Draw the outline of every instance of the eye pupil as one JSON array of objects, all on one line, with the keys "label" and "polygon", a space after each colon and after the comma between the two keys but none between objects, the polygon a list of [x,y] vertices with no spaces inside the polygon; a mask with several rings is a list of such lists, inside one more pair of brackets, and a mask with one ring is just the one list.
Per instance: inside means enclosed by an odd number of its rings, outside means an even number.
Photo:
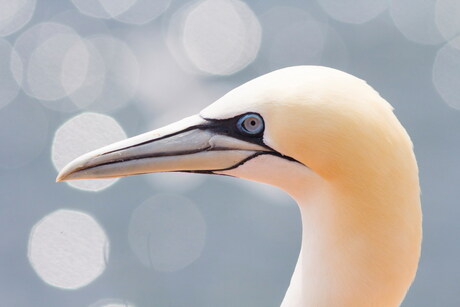
[{"label": "eye pupil", "polygon": [[237,125],[238,130],[243,134],[254,136],[262,133],[264,129],[264,124],[263,120],[261,116],[257,114],[247,114],[245,115],[244,115],[238,120]]}]

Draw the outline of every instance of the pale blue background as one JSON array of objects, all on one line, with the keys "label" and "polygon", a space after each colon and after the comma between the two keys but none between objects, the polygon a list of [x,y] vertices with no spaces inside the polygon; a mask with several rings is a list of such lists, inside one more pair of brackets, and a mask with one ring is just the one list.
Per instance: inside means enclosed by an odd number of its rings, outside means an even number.
[{"label": "pale blue background", "polygon": [[[63,113],[45,108],[35,99],[21,92],[14,101],[0,110],[0,149],[3,159],[22,150],[14,138],[27,138],[27,116],[37,111],[50,128],[45,132],[46,142],[38,156],[25,165],[0,168],[0,306],[87,306],[103,298],[115,298],[128,301],[137,306],[279,306],[289,281],[299,249],[300,231],[299,213],[294,201],[282,197],[271,200],[240,186],[235,178],[208,177],[195,189],[180,193],[196,203],[206,222],[206,240],[201,256],[186,268],[173,272],[162,272],[143,266],[131,250],[128,240],[128,222],[133,210],[146,199],[161,191],[149,185],[142,176],[126,178],[109,188],[97,193],[81,191],[54,182],[56,171],[51,162],[51,149],[54,132],[63,122],[81,112]],[[336,48],[325,49],[322,59],[291,57],[288,45],[285,53],[277,51],[277,63],[266,63],[270,52],[271,32],[263,32],[261,49],[255,61],[245,69],[230,76],[197,76],[207,87],[214,88],[215,99],[237,85],[278,67],[299,64],[319,64],[339,68],[364,79],[395,107],[395,112],[412,137],[420,169],[424,218],[424,237],[422,258],[416,280],[402,306],[460,306],[460,244],[459,201],[460,111],[449,107],[437,92],[432,81],[432,69],[435,56],[444,43],[425,45],[412,42],[401,34],[386,11],[370,22],[357,25],[338,22],[328,16],[315,1],[247,1],[256,15],[260,16],[276,5],[283,5],[306,10],[316,19],[328,23],[342,39],[347,49],[346,61]],[[60,208],[69,208],[89,213],[96,218],[106,231],[111,243],[110,258],[105,272],[91,284],[76,290],[64,290],[47,285],[35,273],[27,259],[27,242],[32,226],[44,216]],[[143,26],[134,26],[108,20],[104,22],[113,35],[131,44],[133,37],[149,40],[167,52],[165,41],[150,35],[164,29],[172,15],[186,1],[174,1],[161,17]],[[154,119],[145,118],[143,111],[134,103],[128,103],[125,107],[109,114],[122,124],[129,137],[155,127]],[[69,0],[39,0],[32,21],[19,31],[5,38],[11,43],[27,28],[67,10],[77,11]],[[208,105],[213,100],[201,102]]]}]

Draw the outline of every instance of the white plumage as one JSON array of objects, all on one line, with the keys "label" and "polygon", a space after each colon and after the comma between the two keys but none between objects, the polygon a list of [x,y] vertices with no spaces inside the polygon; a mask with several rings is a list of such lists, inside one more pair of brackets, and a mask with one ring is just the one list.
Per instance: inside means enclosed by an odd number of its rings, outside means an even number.
[{"label": "white plumage", "polygon": [[319,306],[380,306],[384,307],[399,306],[416,274],[421,242],[421,215],[417,166],[409,137],[394,115],[391,106],[363,81],[346,73],[329,68],[314,66],[300,66],[282,69],[257,78],[235,89],[196,115],[171,125],[103,148],[87,154],[73,161],[60,172],[58,180],[117,177],[151,172],[188,171],[229,175],[271,184],[282,188],[296,200],[300,208],[303,226],[301,253],[282,307]]}]

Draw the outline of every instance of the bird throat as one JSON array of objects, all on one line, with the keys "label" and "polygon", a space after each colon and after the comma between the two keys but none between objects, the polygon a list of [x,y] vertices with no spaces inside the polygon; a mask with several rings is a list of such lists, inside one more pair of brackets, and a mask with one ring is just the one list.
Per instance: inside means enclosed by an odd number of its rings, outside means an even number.
[{"label": "bird throat", "polygon": [[[296,200],[300,208],[302,223],[302,243],[299,257],[287,292],[281,307],[326,306],[354,307],[369,306],[395,307],[400,305],[415,275],[420,252],[421,220],[418,199],[385,193],[365,193],[338,188],[319,180],[315,182],[310,181],[308,191],[304,193],[291,194]],[[394,210],[388,210],[388,206],[393,206]],[[399,206],[395,206],[395,201],[399,202]],[[411,216],[407,216],[407,212],[412,212]]]},{"label": "bird throat", "polygon": [[[288,289],[281,307],[332,307],[336,306],[345,307],[394,307],[399,306],[414,278],[420,253],[421,229],[421,215],[417,172],[413,163],[413,169],[405,172],[386,172],[384,167],[376,169],[376,173],[365,172],[358,169],[345,180],[326,180],[310,169],[297,163],[265,154],[249,161],[237,168],[223,172],[223,174],[271,184],[284,190],[295,199],[300,209],[302,224],[302,241],[300,254]],[[402,169],[400,165],[396,169]]]}]

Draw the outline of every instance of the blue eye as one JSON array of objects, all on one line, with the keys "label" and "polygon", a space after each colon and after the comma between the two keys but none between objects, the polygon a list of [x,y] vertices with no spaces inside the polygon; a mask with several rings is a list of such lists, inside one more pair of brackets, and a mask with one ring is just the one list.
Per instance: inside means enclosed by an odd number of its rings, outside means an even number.
[{"label": "blue eye", "polygon": [[254,136],[258,135],[262,133],[264,129],[264,122],[261,116],[257,114],[246,114],[239,119],[237,123],[237,127],[240,132],[247,135]]}]

